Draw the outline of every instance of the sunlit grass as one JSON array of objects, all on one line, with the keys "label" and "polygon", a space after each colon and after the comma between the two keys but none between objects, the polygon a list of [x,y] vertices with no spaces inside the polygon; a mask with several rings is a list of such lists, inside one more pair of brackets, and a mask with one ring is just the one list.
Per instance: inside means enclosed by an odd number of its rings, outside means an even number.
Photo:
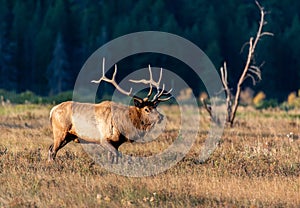
[{"label": "sunlit grass", "polygon": [[[49,127],[49,122],[48,118],[50,106],[32,105],[16,105],[7,107],[0,107],[0,207],[131,207],[300,207],[300,141],[296,137],[292,140],[287,137],[287,133],[292,132],[299,137],[300,124],[297,116],[300,112],[295,111],[286,116],[286,112],[270,110],[262,112],[245,108],[240,108],[235,127],[225,129],[220,145],[206,162],[202,164],[197,164],[197,159],[202,146],[207,136],[209,118],[201,111],[200,124],[202,128],[192,148],[183,160],[165,172],[154,176],[138,178],[132,178],[114,174],[97,165],[84,151],[79,144],[71,143],[59,151],[56,162],[51,164],[47,163],[47,150],[52,141],[52,133]],[[138,144],[126,144],[120,148],[123,154],[130,154],[143,156],[158,153],[168,146],[178,135],[179,116],[178,109],[174,107],[162,106],[162,110],[166,113],[169,121],[166,132],[157,140],[151,142]]]},{"label": "sunlit grass", "polygon": [[45,105],[31,104],[25,104],[27,105],[21,104],[7,104],[5,105],[0,105],[0,116],[13,115],[17,115],[26,113],[36,111],[45,111],[45,109],[49,109],[50,107],[49,105]]}]

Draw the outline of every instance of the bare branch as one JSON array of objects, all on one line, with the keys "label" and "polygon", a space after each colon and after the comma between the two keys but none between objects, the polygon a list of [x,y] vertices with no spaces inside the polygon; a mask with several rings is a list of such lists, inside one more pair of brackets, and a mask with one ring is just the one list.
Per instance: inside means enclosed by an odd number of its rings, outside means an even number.
[{"label": "bare branch", "polygon": [[[263,7],[260,5],[258,1],[256,1],[256,5],[257,5],[260,11],[260,19],[258,28],[257,33],[255,38],[251,37],[250,38],[249,42],[246,43],[246,45],[249,45],[248,53],[246,62],[243,71],[237,84],[237,89],[235,97],[233,107],[232,105],[232,110],[229,121],[230,121],[231,125],[233,125],[233,123],[238,105],[239,105],[239,99],[241,91],[241,87],[243,83],[247,78],[251,78],[254,86],[256,83],[256,79],[257,77],[260,81],[261,79],[261,72],[259,67],[252,65],[250,65],[253,59],[253,56],[257,45],[261,37],[266,36],[273,36],[273,33],[267,32],[263,32],[263,26],[267,24],[267,23],[264,19],[266,12],[265,12]],[[245,43],[242,48],[242,50],[245,46]]]},{"label": "bare branch", "polygon": [[247,43],[244,43],[242,47],[241,48],[240,53],[241,55],[248,44],[249,46],[249,42],[245,42]]},{"label": "bare branch", "polygon": [[267,23],[264,19],[266,13],[264,9],[265,8],[261,6],[258,1],[255,1],[257,6],[258,6],[259,10],[260,10],[261,16],[259,24],[259,27],[257,32],[256,37],[253,44],[253,50],[252,48],[253,52],[251,53],[254,53],[256,46],[258,42],[261,37],[266,35],[271,36],[275,35],[274,34],[270,32],[262,32],[263,28],[263,26],[267,24]]},{"label": "bare branch", "polygon": [[256,80],[254,76],[250,74],[247,74],[245,78],[243,79],[246,80],[247,78],[251,78],[253,86],[254,85],[256,85]]},{"label": "bare branch", "polygon": [[261,77],[261,72],[259,67],[255,66],[250,66],[249,71],[250,72],[254,74],[255,76],[256,74],[256,76],[259,80],[263,79]]},{"label": "bare branch", "polygon": [[265,36],[274,36],[274,34],[270,32],[264,32],[262,33],[261,33],[260,37]]},{"label": "bare branch", "polygon": [[223,86],[226,88],[224,89],[228,88],[227,73],[227,67],[226,62],[224,62],[223,67],[220,68],[221,74],[221,80],[223,84]]},{"label": "bare branch", "polygon": [[229,88],[228,83],[228,79],[227,81],[228,77],[227,66],[226,62],[224,62],[223,67],[220,68],[221,74],[221,78],[224,88],[226,94],[226,98],[227,114],[227,120],[228,122],[231,117],[231,110],[232,106],[231,97],[231,90]]}]

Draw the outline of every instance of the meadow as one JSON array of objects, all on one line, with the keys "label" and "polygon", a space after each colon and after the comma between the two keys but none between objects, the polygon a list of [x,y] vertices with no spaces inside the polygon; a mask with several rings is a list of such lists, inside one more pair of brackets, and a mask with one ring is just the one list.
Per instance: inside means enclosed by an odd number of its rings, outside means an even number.
[{"label": "meadow", "polygon": [[[48,115],[52,105],[10,105],[0,106],[0,207],[300,207],[300,112],[296,110],[284,111],[278,109],[258,110],[248,107],[239,107],[234,128],[226,127],[224,131],[218,147],[206,162],[199,164],[198,159],[200,150],[204,143],[209,129],[209,117],[204,110],[200,108],[200,129],[197,138],[188,154],[178,163],[166,171],[157,175],[145,177],[128,177],[112,173],[94,162],[84,150],[80,144],[70,143],[58,152],[57,159],[54,163],[47,163],[48,146],[52,143],[52,133],[50,128]],[[162,106],[161,108],[167,116],[168,121],[165,133],[157,140],[146,143],[132,144],[125,144],[119,149],[122,153],[145,156],[157,153],[171,144],[174,138],[178,136],[178,122],[180,114],[175,106]]]}]

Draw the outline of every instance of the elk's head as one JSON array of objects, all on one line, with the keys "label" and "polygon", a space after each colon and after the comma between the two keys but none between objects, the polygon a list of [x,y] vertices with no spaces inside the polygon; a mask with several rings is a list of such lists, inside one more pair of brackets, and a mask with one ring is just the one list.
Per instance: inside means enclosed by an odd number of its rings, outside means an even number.
[{"label": "elk's head", "polygon": [[136,110],[138,113],[141,126],[143,126],[145,130],[149,130],[153,128],[153,127],[156,123],[160,124],[163,119],[164,116],[160,113],[158,112],[156,108],[159,103],[159,101],[152,102],[150,101],[145,101],[142,99],[138,97],[134,96],[133,101],[134,99],[134,103]]},{"label": "elk's head", "polygon": [[[158,112],[156,108],[160,102],[168,101],[172,97],[171,93],[172,89],[168,91],[165,90],[165,84],[160,85],[162,77],[162,68],[160,71],[160,75],[158,81],[153,80],[152,72],[150,64],[148,68],[150,77],[149,80],[144,79],[138,80],[129,80],[130,82],[135,83],[139,83],[149,85],[149,91],[146,97],[142,98],[132,95],[132,88],[128,91],[123,89],[116,83],[115,78],[117,71],[117,67],[115,64],[115,69],[111,79],[108,79],[105,75],[105,59],[103,58],[102,72],[102,76],[98,81],[93,80],[92,82],[97,83],[104,81],[110,83],[120,92],[124,94],[133,98],[135,108],[138,114],[139,125],[142,125],[144,130],[150,130],[156,123],[160,123],[163,119],[164,116]],[[156,93],[153,97],[153,87],[157,88],[156,89]]]}]

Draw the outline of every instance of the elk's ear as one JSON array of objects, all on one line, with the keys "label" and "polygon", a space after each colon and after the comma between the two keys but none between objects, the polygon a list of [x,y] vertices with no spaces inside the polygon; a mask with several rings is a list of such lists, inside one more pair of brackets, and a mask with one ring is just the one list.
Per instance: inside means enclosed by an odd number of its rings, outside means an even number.
[{"label": "elk's ear", "polygon": [[144,107],[144,104],[142,99],[136,96],[133,97],[134,103],[134,104],[137,108],[141,108]]},{"label": "elk's ear", "polygon": [[157,100],[153,102],[153,107],[156,108],[160,102],[160,101]]}]

